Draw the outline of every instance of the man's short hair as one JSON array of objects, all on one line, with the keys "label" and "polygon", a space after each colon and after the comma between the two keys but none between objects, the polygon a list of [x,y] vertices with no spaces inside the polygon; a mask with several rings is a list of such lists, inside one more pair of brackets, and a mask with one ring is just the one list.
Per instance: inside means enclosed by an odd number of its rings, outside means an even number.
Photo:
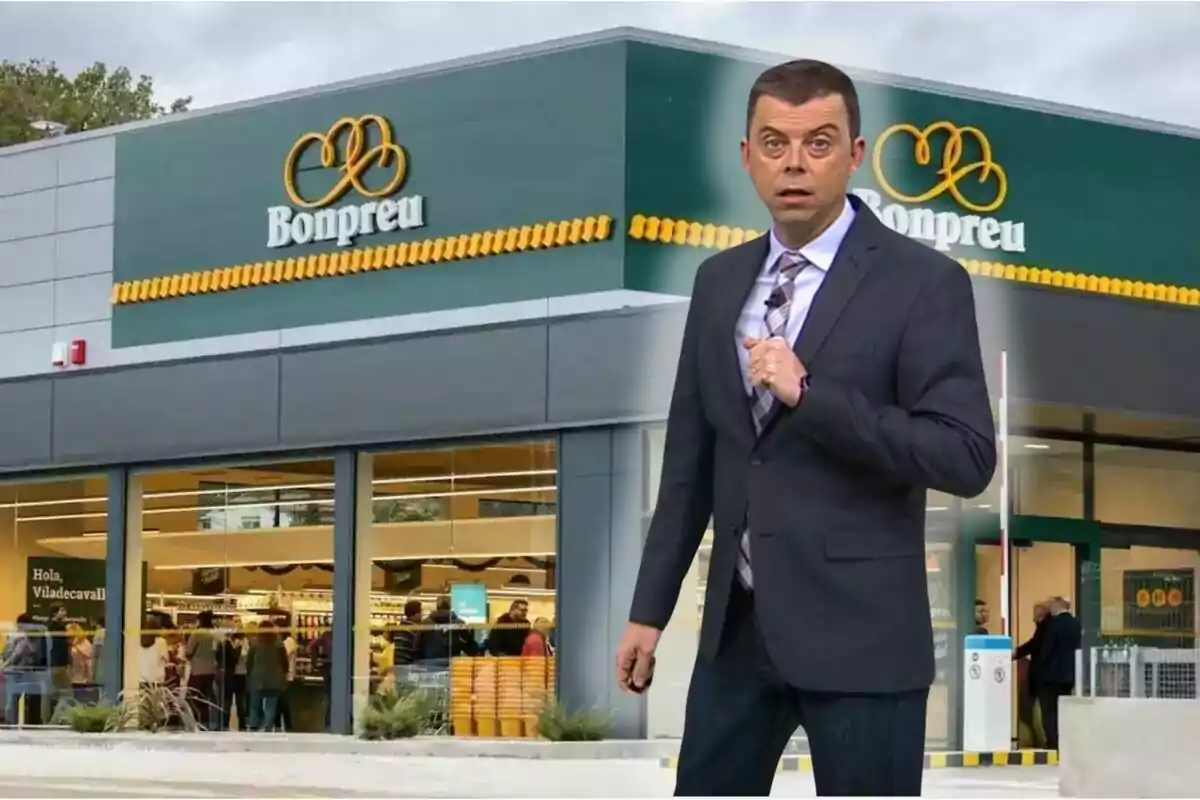
[{"label": "man's short hair", "polygon": [[852,79],[841,70],[827,63],[809,59],[799,59],[775,66],[761,73],[750,90],[747,112],[747,134],[749,134],[752,121],[759,99],[765,95],[794,105],[801,105],[815,99],[832,95],[841,95],[846,107],[850,129],[849,134],[853,141],[861,135],[861,116],[857,91]]}]

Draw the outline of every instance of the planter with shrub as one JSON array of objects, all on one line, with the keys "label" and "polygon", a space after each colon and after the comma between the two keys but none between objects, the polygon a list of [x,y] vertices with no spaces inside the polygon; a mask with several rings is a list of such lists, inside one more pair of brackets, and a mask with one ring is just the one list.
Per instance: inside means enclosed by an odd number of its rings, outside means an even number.
[{"label": "planter with shrub", "polygon": [[611,723],[607,717],[597,712],[591,711],[569,712],[558,700],[549,700],[543,706],[538,718],[538,732],[539,736],[550,741],[561,742],[581,742],[600,741],[611,737]]}]

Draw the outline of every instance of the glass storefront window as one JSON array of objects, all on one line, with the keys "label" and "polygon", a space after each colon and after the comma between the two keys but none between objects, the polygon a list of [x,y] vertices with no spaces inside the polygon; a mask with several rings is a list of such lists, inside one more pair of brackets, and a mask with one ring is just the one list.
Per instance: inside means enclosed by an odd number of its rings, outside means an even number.
[{"label": "glass storefront window", "polygon": [[[1010,486],[1011,513],[1023,515],[1068,518],[1083,518],[1083,447],[1081,442],[1012,436],[1009,440],[1012,482]],[[981,496],[964,501],[964,508],[967,513],[982,513],[999,514],[1000,507],[1001,470],[999,466],[988,488]]]},{"label": "glass storefront window", "polygon": [[1200,531],[1200,453],[1179,452],[1097,444],[1095,448],[1095,511],[1097,520],[1111,523],[1182,528]]},{"label": "glass storefront window", "polygon": [[961,521],[956,512],[958,499],[940,492],[928,491],[926,499],[926,573],[934,638],[935,678],[927,705],[926,741],[932,747],[948,746],[952,738],[953,695],[955,655],[953,651],[961,637],[956,613],[958,592],[953,543],[960,535]]},{"label": "glass storefront window", "polygon": [[0,485],[0,639],[0,680],[4,702],[0,712],[0,722],[5,725],[63,724],[71,701],[82,703],[96,702],[100,696],[99,684],[104,680],[102,661],[105,639],[107,481],[102,476],[50,482]]},{"label": "glass storefront window", "polygon": [[1106,644],[1154,647],[1193,647],[1200,629],[1195,593],[1197,571],[1200,567],[1200,554],[1197,550],[1139,546],[1126,548],[1103,548],[1101,552],[1101,632]]},{"label": "glass storefront window", "polygon": [[170,728],[218,730],[327,731],[329,724],[334,562],[333,543],[334,484],[331,459],[141,474],[130,482],[141,503],[142,531],[129,531],[130,563],[141,562],[141,577],[127,567],[128,608],[141,610],[141,616],[127,612],[125,690],[137,689],[152,705],[161,706]]},{"label": "glass storefront window", "polygon": [[552,440],[385,453],[373,456],[370,493],[373,517],[363,552],[370,563],[370,584],[359,584],[370,598],[358,598],[359,628],[355,635],[354,704],[361,722],[366,706],[408,697],[431,708],[425,727],[427,733],[515,737],[536,735],[537,714],[548,697],[555,696],[557,533],[557,455]]}]

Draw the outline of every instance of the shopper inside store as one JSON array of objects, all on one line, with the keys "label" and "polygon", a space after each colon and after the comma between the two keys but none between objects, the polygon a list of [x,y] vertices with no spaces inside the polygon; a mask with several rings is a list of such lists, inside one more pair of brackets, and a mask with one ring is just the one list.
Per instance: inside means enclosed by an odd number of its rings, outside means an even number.
[{"label": "shopper inside store", "polygon": [[[108,497],[104,476],[0,487],[0,680],[4,726],[62,725],[64,707],[121,700],[104,695],[104,644],[119,636],[124,645],[124,693],[167,697],[164,728],[186,730],[320,732],[329,730],[335,651],[334,621],[333,462],[298,461],[267,465],[218,467],[140,475],[142,530],[133,550],[142,558],[141,579],[125,590],[141,594],[143,615],[119,631],[105,630]],[[556,468],[553,442],[377,454],[373,466],[373,517],[365,533],[370,575],[350,634],[355,700],[420,688],[441,691],[447,706],[455,700],[450,673],[458,659],[553,663],[556,574]]]}]

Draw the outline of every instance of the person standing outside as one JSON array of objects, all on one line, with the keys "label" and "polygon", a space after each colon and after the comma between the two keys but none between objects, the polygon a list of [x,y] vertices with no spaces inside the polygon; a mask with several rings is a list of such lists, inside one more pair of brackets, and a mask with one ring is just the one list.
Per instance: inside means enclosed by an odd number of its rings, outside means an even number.
[{"label": "person standing outside", "polygon": [[652,677],[654,651],[711,517],[714,535],[698,657],[689,689],[675,795],[768,795],[783,748],[799,725],[807,732],[818,794],[901,796],[921,793],[927,697],[935,674],[932,629],[925,570],[924,525],[927,489],[971,498],[986,490],[996,466],[995,432],[982,363],[971,279],[954,260],[886,228],[847,188],[865,153],[856,87],[845,73],[825,63],[801,59],[766,70],[750,89],[742,162],[774,223],[768,234],[710,257],[697,270],[669,411],[660,490],[616,664],[618,682],[626,691],[645,692]]},{"label": "person standing outside", "polygon": [[1044,656],[1039,675],[1035,695],[1041,711],[1047,749],[1057,750],[1059,746],[1058,701],[1060,697],[1069,695],[1073,692],[1076,681],[1076,652],[1081,646],[1082,633],[1080,623],[1070,612],[1071,604],[1061,596],[1050,599],[1048,603],[1049,616],[1045,623],[1045,635],[1041,645]]},{"label": "person standing outside", "polygon": [[1046,652],[1044,648],[1050,601],[1035,603],[1033,610],[1033,618],[1035,629],[1031,637],[1014,651],[1014,660],[1018,662],[1018,677],[1021,672],[1020,664],[1024,661],[1024,680],[1018,679],[1018,718],[1030,731],[1037,746],[1044,744],[1039,735],[1034,721],[1033,708],[1037,698],[1041,676],[1045,669]]}]

